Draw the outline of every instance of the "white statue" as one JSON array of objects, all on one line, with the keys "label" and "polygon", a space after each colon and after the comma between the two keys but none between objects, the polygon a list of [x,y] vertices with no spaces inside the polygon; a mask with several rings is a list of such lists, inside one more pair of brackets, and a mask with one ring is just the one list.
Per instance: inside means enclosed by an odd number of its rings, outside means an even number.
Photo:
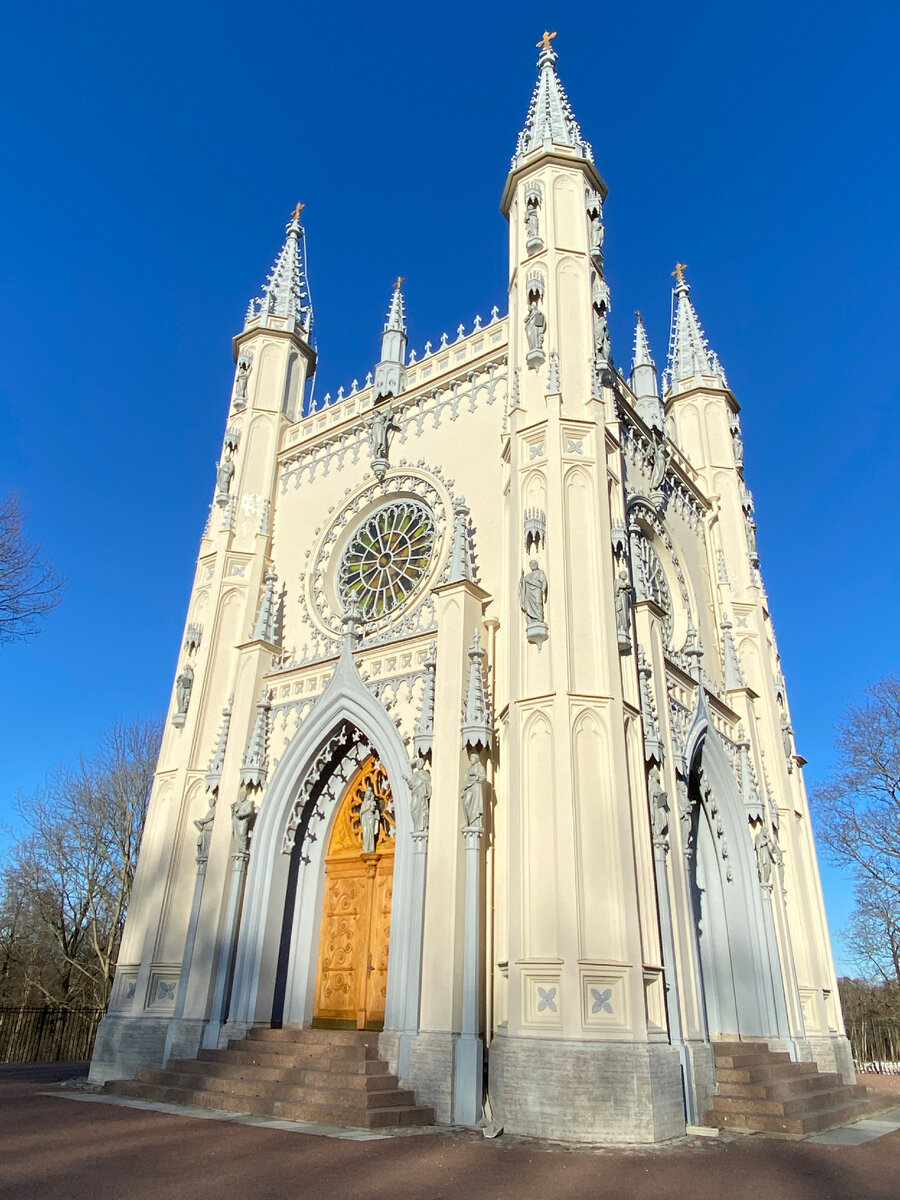
[{"label": "white statue", "polygon": [[591,246],[591,251],[598,251],[602,248],[604,239],[604,228],[601,214],[598,209],[592,216],[590,232]]},{"label": "white statue", "polygon": [[198,863],[207,861],[209,856],[209,850],[216,810],[215,805],[217,800],[214,792],[210,801],[210,806],[206,814],[203,818],[195,820],[194,824],[198,831],[196,859]]},{"label": "white statue", "polygon": [[250,359],[242,355],[239,359],[237,367],[237,371],[234,390],[234,400],[246,401],[247,397],[247,388],[251,365]]},{"label": "white statue", "polygon": [[231,805],[232,821],[232,829],[235,846],[235,854],[247,854],[249,850],[250,831],[255,820],[256,810],[253,801],[249,798],[247,788],[242,788],[238,800]]},{"label": "white statue", "polygon": [[222,459],[217,465],[217,491],[219,495],[227,495],[229,491],[235,468],[229,452],[227,450]]},{"label": "white statue", "polygon": [[655,843],[663,843],[668,829],[668,793],[662,789],[660,770],[657,764],[653,762],[648,773],[648,787],[651,811],[652,836]]},{"label": "white statue", "polygon": [[176,699],[177,713],[183,715],[187,712],[194,680],[194,672],[190,663],[186,661],[176,681]]},{"label": "white statue", "polygon": [[782,712],[780,718],[781,735],[785,754],[788,763],[791,764],[793,755],[793,748],[791,735],[793,731],[790,725],[786,714]]},{"label": "white statue", "polygon": [[524,219],[526,234],[529,241],[537,240],[539,237],[537,205],[529,203],[526,206]]},{"label": "white statue", "polygon": [[620,641],[628,641],[630,636],[629,619],[629,611],[631,587],[626,570],[622,569],[618,574],[615,586],[615,607],[617,626]]},{"label": "white statue", "polygon": [[522,573],[519,586],[519,598],[520,608],[530,621],[544,622],[544,604],[547,598],[547,578],[545,574],[540,568],[537,559],[532,559],[529,564],[530,570],[528,574]]},{"label": "white statue", "polygon": [[375,412],[371,420],[370,429],[370,446],[373,459],[387,460],[388,456],[390,434],[400,430],[400,426],[396,421],[393,413],[388,407]]},{"label": "white statue", "polygon": [[757,858],[758,871],[760,883],[766,886],[770,884],[774,859],[772,844],[764,823],[755,835],[754,846]]},{"label": "white statue", "polygon": [[531,298],[528,313],[525,319],[525,327],[529,351],[540,351],[542,348],[546,324],[546,318],[539,308],[537,298]]},{"label": "white statue", "polygon": [[370,854],[375,852],[376,842],[380,820],[380,812],[374,790],[370,781],[366,787],[360,807],[360,819],[363,847],[363,852]]},{"label": "white statue", "polygon": [[593,312],[593,324],[596,353],[601,360],[608,361],[611,353],[611,346],[605,309],[594,306]]},{"label": "white statue", "polygon": [[476,751],[471,751],[469,757],[469,765],[467,769],[461,794],[465,814],[466,826],[475,829],[481,829],[484,806],[484,796],[486,781],[486,772]]},{"label": "white statue", "polygon": [[428,831],[430,802],[432,791],[432,784],[430,774],[422,757],[418,756],[411,762],[411,789],[412,793],[411,804],[411,812],[413,833],[422,833]]}]

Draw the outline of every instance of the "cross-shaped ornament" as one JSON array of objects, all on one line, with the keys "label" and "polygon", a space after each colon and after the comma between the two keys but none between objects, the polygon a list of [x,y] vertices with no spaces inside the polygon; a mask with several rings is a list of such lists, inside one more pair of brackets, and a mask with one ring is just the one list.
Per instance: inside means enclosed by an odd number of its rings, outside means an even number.
[{"label": "cross-shaped ornament", "polygon": [[685,284],[684,272],[688,265],[677,261],[674,271],[670,273],[676,278],[679,285]]},{"label": "cross-shaped ornament", "polygon": [[399,290],[401,286],[405,281],[405,277],[399,276],[399,274],[394,284],[394,289]]},{"label": "cross-shaped ornament", "polygon": [[552,50],[551,40],[557,36],[557,31],[551,32],[545,30],[540,41],[536,44],[538,48],[542,48],[546,51]]},{"label": "cross-shaped ornament", "polygon": [[299,221],[300,214],[305,207],[304,203],[298,202],[295,207],[291,214],[291,218],[295,221]]}]

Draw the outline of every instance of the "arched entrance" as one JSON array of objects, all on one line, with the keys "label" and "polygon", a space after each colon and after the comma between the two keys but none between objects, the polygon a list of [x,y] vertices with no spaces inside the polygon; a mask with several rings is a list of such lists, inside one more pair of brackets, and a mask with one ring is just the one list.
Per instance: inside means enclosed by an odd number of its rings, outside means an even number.
[{"label": "arched entrance", "polygon": [[693,761],[688,790],[694,813],[690,878],[700,955],[700,964],[709,1035],[712,1040],[789,1038],[783,979],[773,929],[764,911],[752,842],[735,778],[717,739],[706,736]]},{"label": "arched entrance", "polygon": [[396,830],[392,798],[385,768],[373,753],[363,762],[347,786],[334,819],[325,858],[325,873],[313,1016],[313,1025],[382,1030],[385,1016]]}]

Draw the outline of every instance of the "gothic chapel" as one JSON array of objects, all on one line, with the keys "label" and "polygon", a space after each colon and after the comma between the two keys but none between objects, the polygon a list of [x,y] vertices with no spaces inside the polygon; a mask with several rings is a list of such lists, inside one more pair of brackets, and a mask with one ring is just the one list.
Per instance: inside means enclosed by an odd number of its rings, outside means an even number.
[{"label": "gothic chapel", "polygon": [[741,1093],[742,1067],[806,1075],[831,1125],[862,1103],[843,1029],[806,797],[757,549],[752,495],[746,486],[738,403],[703,333],[682,263],[674,271],[672,338],[660,380],[639,315],[629,372],[611,355],[604,259],[604,184],[560,81],[550,34],[539,43],[538,78],[501,199],[509,230],[509,309],[409,353],[401,279],[393,286],[378,362],[363,382],[311,402],[317,359],[299,204],[271,273],[232,344],[236,370],[112,1000],[97,1037],[91,1077],[120,1092],[348,1126],[451,1123],[575,1141],[658,1142],[702,1123],[795,1132],[799,1108],[768,1109]]}]

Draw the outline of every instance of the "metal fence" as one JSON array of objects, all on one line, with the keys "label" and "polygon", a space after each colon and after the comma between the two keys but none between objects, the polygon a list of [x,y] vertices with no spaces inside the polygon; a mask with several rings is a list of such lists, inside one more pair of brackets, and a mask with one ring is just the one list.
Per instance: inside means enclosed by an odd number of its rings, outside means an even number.
[{"label": "metal fence", "polygon": [[846,1021],[846,1032],[851,1044],[853,1057],[859,1069],[883,1070],[890,1074],[900,1072],[900,1024],[889,1020],[866,1018],[857,1018]]},{"label": "metal fence", "polygon": [[90,1058],[98,1025],[104,1010],[86,1009],[79,1010],[43,1006],[39,1007],[0,1007],[0,1063],[25,1062],[77,1061]]}]

